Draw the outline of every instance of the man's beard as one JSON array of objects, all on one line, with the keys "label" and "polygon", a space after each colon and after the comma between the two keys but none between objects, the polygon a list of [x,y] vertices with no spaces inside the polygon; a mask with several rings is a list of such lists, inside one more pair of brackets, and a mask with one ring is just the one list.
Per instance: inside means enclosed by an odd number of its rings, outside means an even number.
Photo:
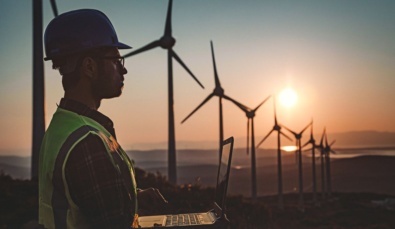
[{"label": "man's beard", "polygon": [[121,95],[122,91],[122,86],[120,85],[114,85],[115,83],[111,80],[108,78],[107,74],[103,71],[102,67],[99,67],[98,79],[94,82],[92,88],[94,97],[99,101],[102,99],[106,99],[111,98],[118,97]]}]

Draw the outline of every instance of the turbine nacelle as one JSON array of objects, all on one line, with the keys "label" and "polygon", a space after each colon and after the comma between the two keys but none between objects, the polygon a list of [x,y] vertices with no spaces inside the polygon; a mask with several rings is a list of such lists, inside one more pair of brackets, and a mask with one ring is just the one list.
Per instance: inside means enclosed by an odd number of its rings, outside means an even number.
[{"label": "turbine nacelle", "polygon": [[213,90],[213,94],[217,95],[215,96],[223,97],[224,95],[224,89],[221,87],[217,87]]},{"label": "turbine nacelle", "polygon": [[298,140],[300,140],[302,138],[302,134],[300,132],[299,134],[295,134],[295,138]]},{"label": "turbine nacelle", "polygon": [[170,36],[164,36],[160,38],[160,46],[164,49],[171,49],[175,44],[176,43],[176,39]]},{"label": "turbine nacelle", "polygon": [[256,111],[252,110],[247,112],[246,113],[247,118],[250,118],[251,119],[255,117],[255,112]]}]

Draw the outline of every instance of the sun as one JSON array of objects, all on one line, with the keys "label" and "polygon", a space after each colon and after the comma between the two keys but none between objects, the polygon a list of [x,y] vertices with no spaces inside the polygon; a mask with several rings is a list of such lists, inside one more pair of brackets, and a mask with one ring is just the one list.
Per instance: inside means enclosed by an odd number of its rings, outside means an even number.
[{"label": "sun", "polygon": [[282,146],[281,149],[287,152],[292,152],[297,150],[297,147],[293,145],[289,145],[291,146]]},{"label": "sun", "polygon": [[291,88],[286,88],[282,90],[279,95],[279,100],[282,105],[287,108],[291,108],[291,107],[295,106],[296,102],[297,102],[298,96],[296,92]]}]

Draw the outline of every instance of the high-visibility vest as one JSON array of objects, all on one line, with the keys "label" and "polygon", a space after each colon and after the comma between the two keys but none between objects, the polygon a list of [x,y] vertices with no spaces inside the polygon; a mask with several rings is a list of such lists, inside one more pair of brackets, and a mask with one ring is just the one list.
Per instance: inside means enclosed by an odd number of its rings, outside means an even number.
[{"label": "high-visibility vest", "polygon": [[133,187],[130,187],[131,193],[130,197],[135,205],[133,211],[137,214],[137,204],[136,183],[134,175],[134,169],[131,161],[112,135],[101,125],[93,119],[89,118],[61,108],[58,108],[54,115],[50,124],[45,134],[41,147],[39,159],[39,224],[47,228],[88,228],[90,227],[84,215],[73,201],[70,195],[65,175],[65,167],[69,154],[77,144],[91,134],[99,136],[107,150],[108,158],[116,169],[121,177],[122,175],[121,170],[112,156],[111,153],[118,153],[129,169],[131,182]]}]

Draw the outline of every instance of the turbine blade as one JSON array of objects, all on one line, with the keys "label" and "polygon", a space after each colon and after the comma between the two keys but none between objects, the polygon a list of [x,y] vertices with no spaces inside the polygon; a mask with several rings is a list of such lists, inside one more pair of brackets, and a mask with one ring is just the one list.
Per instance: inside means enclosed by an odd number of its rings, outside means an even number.
[{"label": "turbine blade", "polygon": [[303,148],[312,142],[309,141],[305,143],[302,147]]},{"label": "turbine blade", "polygon": [[200,86],[204,89],[204,87],[200,82],[189,69],[179,57],[175,52],[175,51],[171,49],[168,51],[171,51],[172,56],[176,59],[179,64],[187,71]]},{"label": "turbine blade", "polygon": [[275,126],[278,126],[277,118],[276,109],[275,100],[275,96],[273,96],[273,102],[274,114]]},{"label": "turbine blade", "polygon": [[[311,136],[313,136],[313,117],[311,120]],[[312,138],[313,140],[313,137]]]},{"label": "turbine blade", "polygon": [[309,127],[311,127],[309,126],[313,123],[311,122],[299,133],[301,134]]},{"label": "turbine blade", "polygon": [[280,126],[284,128],[287,130],[293,134],[296,135],[298,134],[287,127],[283,125]]},{"label": "turbine blade", "polygon": [[326,132],[325,134],[325,146],[328,147],[329,146]]},{"label": "turbine blade", "polygon": [[337,154],[334,150],[330,150],[331,153],[336,154]]},{"label": "turbine blade", "polygon": [[161,41],[158,40],[154,41],[144,46],[143,47],[129,53],[123,56],[125,58],[132,56],[145,51],[155,48],[159,46],[160,46],[160,42]]},{"label": "turbine blade", "polygon": [[223,98],[224,98],[232,102],[241,109],[245,112],[247,112],[251,109],[247,107],[233,99],[228,96],[224,95],[223,94]]},{"label": "turbine blade", "polygon": [[222,97],[218,97],[219,113],[219,125],[220,133],[220,137],[221,143],[224,139],[223,128],[224,125],[223,124],[223,112]]},{"label": "turbine blade", "polygon": [[336,141],[337,140],[333,140],[331,144],[328,146],[332,146]]},{"label": "turbine blade", "polygon": [[171,37],[172,35],[171,15],[172,13],[172,0],[169,0],[167,15],[166,20],[165,29],[164,33],[166,37],[167,36]]},{"label": "turbine blade", "polygon": [[250,120],[248,117],[247,122],[247,155],[249,155],[249,130],[250,124]]},{"label": "turbine blade", "polygon": [[259,147],[270,135],[274,130],[273,128],[261,141],[257,144],[256,148],[260,148]]},{"label": "turbine blade", "polygon": [[271,96],[270,94],[266,99],[261,102],[254,110],[254,112],[258,110]]},{"label": "turbine blade", "polygon": [[58,16],[58,12],[56,2],[55,0],[51,0],[50,2],[51,4],[52,10],[54,14],[55,18],[56,17]]},{"label": "turbine blade", "polygon": [[216,65],[215,57],[214,52],[213,43],[211,40],[211,48],[212,54],[213,66],[214,70],[215,84],[216,89],[217,87],[221,87],[221,86],[218,75]]},{"label": "turbine blade", "polygon": [[203,101],[203,102],[190,113],[187,117],[183,119],[181,123],[183,123],[191,116],[201,107],[209,100],[215,95],[212,93]]},{"label": "turbine blade", "polygon": [[324,128],[321,138],[320,142],[320,146],[322,149],[323,145],[323,139],[325,135],[326,131],[326,128]]},{"label": "turbine blade", "polygon": [[284,136],[291,141],[292,141],[292,139],[284,133],[281,131],[280,130],[280,134]]}]

